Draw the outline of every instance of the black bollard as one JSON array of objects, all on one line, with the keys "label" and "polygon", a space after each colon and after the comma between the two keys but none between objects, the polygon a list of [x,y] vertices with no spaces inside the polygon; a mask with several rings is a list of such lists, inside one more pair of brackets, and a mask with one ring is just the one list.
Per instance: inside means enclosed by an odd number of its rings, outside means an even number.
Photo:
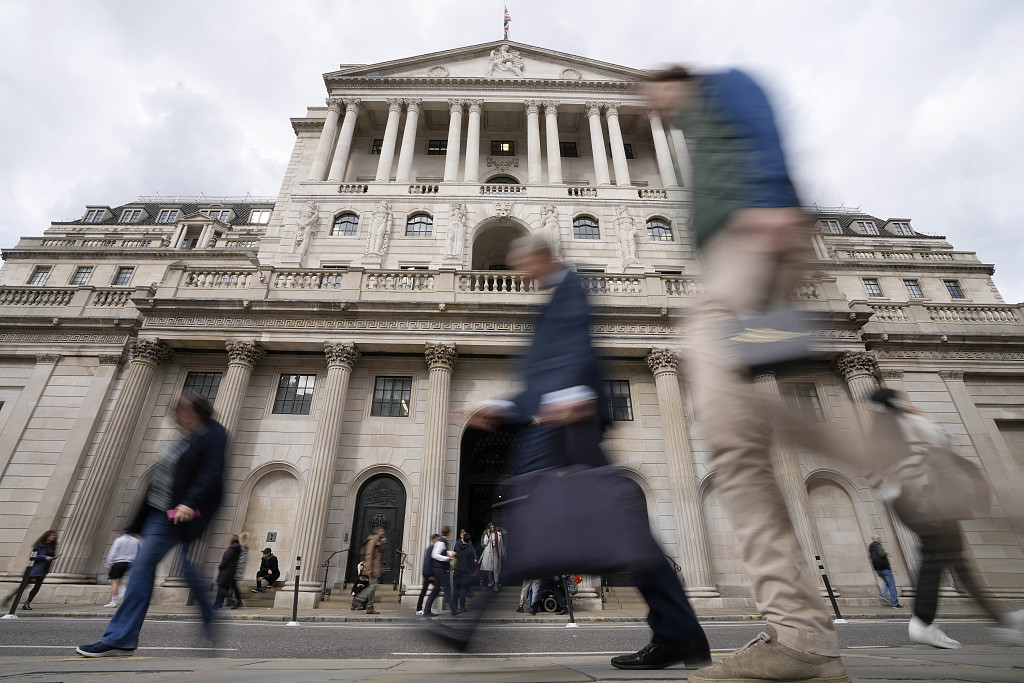
[{"label": "black bollard", "polygon": [[8,619],[17,618],[16,611],[26,586],[29,575],[35,559],[37,555],[37,551],[34,547],[31,552],[19,586],[13,596],[9,613],[1,618]]},{"label": "black bollard", "polygon": [[291,626],[298,625],[297,614],[299,595],[299,583],[300,577],[301,557],[297,555],[296,559],[294,583],[294,591],[293,604],[292,619],[287,625]]},{"label": "black bollard", "polygon": [[847,623],[845,619],[841,616],[839,608],[820,556],[815,556],[819,570],[823,579],[830,601],[836,616],[835,623]]},{"label": "black bollard", "polygon": [[569,614],[569,623],[565,626],[568,628],[577,627],[574,616],[574,613],[572,603],[572,596],[569,591],[568,584],[567,575],[563,574],[561,578],[562,588]]}]

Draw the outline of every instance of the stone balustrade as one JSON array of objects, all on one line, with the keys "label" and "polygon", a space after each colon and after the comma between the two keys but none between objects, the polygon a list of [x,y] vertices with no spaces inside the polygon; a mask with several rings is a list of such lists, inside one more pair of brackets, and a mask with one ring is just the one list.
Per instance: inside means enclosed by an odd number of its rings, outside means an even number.
[{"label": "stone balustrade", "polygon": [[462,292],[509,292],[530,293],[536,291],[536,287],[534,281],[526,275],[512,272],[494,271],[477,271],[473,272],[460,273],[458,277],[458,289]]},{"label": "stone balustrade", "polygon": [[519,195],[525,195],[527,191],[527,187],[522,185],[502,184],[482,184],[479,190],[480,195],[514,196]]},{"label": "stone balustrade", "polygon": [[338,188],[338,193],[345,194],[364,194],[368,192],[369,188],[367,184],[358,183],[341,184]]},{"label": "stone balustrade", "polygon": [[670,296],[688,296],[686,297],[698,296],[704,293],[705,289],[703,281],[698,279],[679,276],[662,276],[666,294]]},{"label": "stone balustrade", "polygon": [[598,196],[598,192],[596,188],[581,186],[571,186],[567,188],[568,197],[581,198],[594,198]]},{"label": "stone balustrade", "polygon": [[107,287],[99,288],[92,286],[68,287],[36,287],[30,286],[18,287],[0,286],[0,315],[14,316],[37,315],[52,316],[54,320],[75,318],[112,317],[134,318],[139,313],[132,303],[133,298],[139,296],[150,296],[154,293],[147,287]]},{"label": "stone balustrade", "polygon": [[438,194],[439,190],[439,186],[436,184],[411,184],[408,190],[409,194],[419,195],[434,194]]},{"label": "stone balustrade", "polygon": [[76,292],[74,288],[17,287],[0,287],[0,305],[17,306],[56,307],[69,305]]},{"label": "stone balustrade", "polygon": [[[1000,304],[931,304],[910,302],[905,304],[864,302],[874,313],[870,321],[873,324],[881,324],[883,332],[887,324],[904,325],[911,325],[922,331],[934,333],[944,333],[956,331],[961,326],[970,326],[975,332],[995,331],[999,327],[1001,332],[1007,332],[1006,327],[1013,325],[1024,325],[1024,313],[1019,306]],[[905,330],[905,326],[896,329]]]},{"label": "stone balustrade", "polygon": [[274,271],[271,280],[271,288],[285,290],[335,290],[341,288],[345,271],[337,269],[327,269],[329,270],[306,271]]},{"label": "stone balustrade", "polygon": [[187,271],[183,286],[187,288],[224,289],[246,289],[250,287],[255,279],[256,273],[250,270],[234,270],[205,269]]},{"label": "stone balustrade", "polygon": [[362,289],[366,291],[411,291],[428,292],[435,291],[435,273],[427,271],[405,270],[398,271],[375,271],[364,273]]},{"label": "stone balustrade", "polygon": [[665,189],[642,189],[644,188],[638,190],[638,196],[642,199],[668,199],[668,194]]},{"label": "stone balustrade", "polygon": [[601,274],[586,274],[580,276],[584,291],[591,295],[598,294],[639,294],[643,293],[642,279],[638,277],[632,277]]},{"label": "stone balustrade", "polygon": [[1015,307],[1000,305],[983,305],[926,305],[925,308],[931,320],[937,322],[946,322],[972,324],[976,323],[993,324],[1016,324],[1021,322],[1018,311]]},{"label": "stone balustrade", "polygon": [[911,252],[873,251],[859,250],[855,251],[849,250],[838,250],[837,254],[842,258],[849,259],[869,259],[874,260],[878,259],[891,260],[919,260],[944,261],[967,260],[977,260],[974,254],[927,251]]},{"label": "stone balustrade", "polygon": [[122,307],[130,303],[131,299],[134,294],[134,290],[119,288],[115,289],[112,288],[108,289],[97,289],[88,303],[93,306],[104,307]]},{"label": "stone balustrade", "polygon": [[896,305],[883,305],[869,304],[874,313],[872,320],[883,322],[912,322],[908,307]]}]

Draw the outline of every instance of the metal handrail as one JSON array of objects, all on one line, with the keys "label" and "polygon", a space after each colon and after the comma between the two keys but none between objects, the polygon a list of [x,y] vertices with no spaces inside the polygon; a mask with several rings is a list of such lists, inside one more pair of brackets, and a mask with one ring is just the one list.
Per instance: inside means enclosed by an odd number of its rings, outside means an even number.
[{"label": "metal handrail", "polygon": [[340,553],[345,552],[350,549],[348,548],[343,549],[332,552],[320,565],[325,568],[322,591],[321,592],[321,600],[326,600],[330,593],[330,591],[327,586],[329,570],[332,557]]}]

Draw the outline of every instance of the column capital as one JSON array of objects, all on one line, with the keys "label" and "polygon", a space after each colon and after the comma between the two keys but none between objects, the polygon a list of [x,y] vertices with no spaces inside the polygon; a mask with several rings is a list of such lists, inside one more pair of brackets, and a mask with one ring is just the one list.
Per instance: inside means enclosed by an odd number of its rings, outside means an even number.
[{"label": "column capital", "polygon": [[757,373],[754,378],[755,383],[761,384],[768,383],[774,383],[777,377],[776,372],[771,370],[765,370]]},{"label": "column capital", "polygon": [[260,344],[254,341],[240,341],[237,340],[225,342],[225,347],[229,356],[229,362],[246,365],[251,369],[255,367],[265,357],[266,353]]},{"label": "column capital", "polygon": [[325,342],[324,345],[329,366],[342,366],[352,370],[360,355],[354,343],[337,343]]},{"label": "column capital", "polygon": [[656,119],[661,121],[660,111],[659,113],[656,109],[649,108],[645,108],[645,114],[648,120],[652,121]]},{"label": "column capital", "polygon": [[605,111],[606,116],[617,116],[620,104],[615,102],[606,102],[602,104]]},{"label": "column capital", "polygon": [[645,359],[650,371],[656,375],[665,372],[677,373],[678,369],[679,354],[670,349],[655,347],[650,352]]},{"label": "column capital", "polygon": [[462,99],[449,99],[448,102],[450,114],[461,114],[466,101]]},{"label": "column capital", "polygon": [[438,367],[452,370],[458,357],[454,344],[450,344],[438,343],[432,344],[428,342],[425,346],[425,355],[429,369]]},{"label": "column capital", "polygon": [[137,360],[149,363],[154,365],[158,365],[168,360],[173,356],[173,352],[165,343],[158,339],[146,338],[138,338],[129,343],[129,347],[133,362]]},{"label": "column capital", "polygon": [[343,102],[342,98],[334,97],[328,97],[325,101],[329,111],[340,113],[342,109]]},{"label": "column capital", "polygon": [[834,363],[835,370],[848,382],[858,376],[876,376],[879,372],[877,362],[873,353],[867,352],[845,352],[839,356]]},{"label": "column capital", "polygon": [[525,109],[527,114],[538,114],[540,108],[542,104],[540,100],[526,100],[524,103]]},{"label": "column capital", "polygon": [[963,371],[957,370],[947,370],[945,371],[940,371],[940,376],[943,380],[950,381],[963,381],[964,377]]},{"label": "column capital", "polygon": [[357,98],[345,98],[341,101],[343,101],[346,107],[346,113],[350,113],[353,112],[358,113],[361,107],[361,99]]},{"label": "column capital", "polygon": [[469,113],[481,113],[483,104],[483,99],[467,99],[465,101],[468,107]]},{"label": "column capital", "polygon": [[411,112],[420,113],[421,109],[422,99],[411,98],[403,100],[403,101],[406,106],[407,112]]},{"label": "column capital", "polygon": [[385,100],[389,106],[389,113],[394,112],[401,113],[403,102],[402,98],[389,98]]},{"label": "column capital", "polygon": [[545,112],[548,115],[557,114],[557,109],[559,102],[551,100],[546,100],[542,102]]},{"label": "column capital", "polygon": [[599,102],[586,102],[584,105],[588,117],[596,116],[600,116],[602,106],[604,106]]}]

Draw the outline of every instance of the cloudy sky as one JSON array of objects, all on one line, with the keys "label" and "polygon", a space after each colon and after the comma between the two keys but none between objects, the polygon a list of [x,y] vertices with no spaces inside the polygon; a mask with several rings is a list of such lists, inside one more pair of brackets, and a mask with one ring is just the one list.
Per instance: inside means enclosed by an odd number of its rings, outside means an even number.
[{"label": "cloudy sky", "polygon": [[[79,217],[87,203],[117,205],[148,194],[276,195],[294,139],[288,120],[324,100],[323,73],[342,63],[374,63],[501,38],[502,0],[340,0],[304,1],[0,0],[0,246],[13,246],[20,236],[41,234],[50,221]],[[1008,302],[1024,302],[1024,250],[1017,201],[1024,169],[1024,3],[1014,0],[768,1],[734,0],[509,0],[512,40],[644,69],[678,61],[706,67],[741,65],[754,70],[769,87],[782,120],[793,167],[807,203],[858,208],[880,217],[909,217],[920,232],[947,235],[957,248],[976,251],[984,262],[997,264],[996,282]]]}]

